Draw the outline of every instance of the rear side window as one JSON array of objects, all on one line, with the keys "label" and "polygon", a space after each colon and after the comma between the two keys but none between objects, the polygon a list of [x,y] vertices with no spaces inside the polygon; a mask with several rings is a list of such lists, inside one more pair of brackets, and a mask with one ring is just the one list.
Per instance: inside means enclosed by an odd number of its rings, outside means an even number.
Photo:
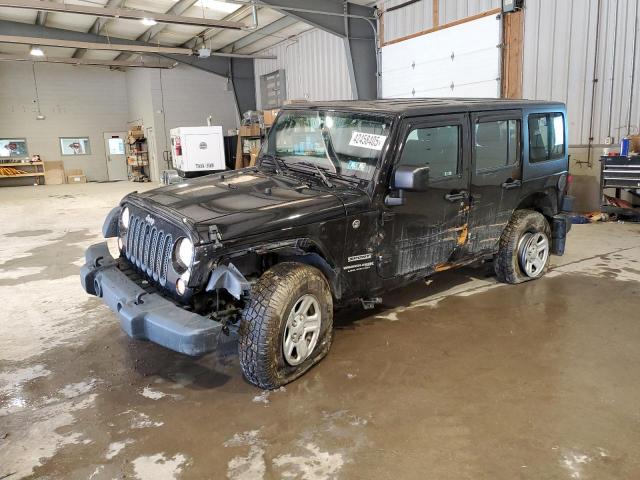
[{"label": "rear side window", "polygon": [[406,140],[398,166],[429,166],[429,177],[434,179],[453,176],[458,174],[460,149],[460,127],[456,125],[420,128],[411,130]]},{"label": "rear side window", "polygon": [[529,162],[533,163],[563,158],[565,153],[564,124],[564,118],[562,113],[549,113],[545,114],[534,114],[530,115],[528,120],[529,136]]},{"label": "rear side window", "polygon": [[476,123],[474,136],[475,140],[474,150],[475,166],[475,170],[480,173],[490,171],[517,164],[520,158],[520,120],[500,120],[486,122]]}]

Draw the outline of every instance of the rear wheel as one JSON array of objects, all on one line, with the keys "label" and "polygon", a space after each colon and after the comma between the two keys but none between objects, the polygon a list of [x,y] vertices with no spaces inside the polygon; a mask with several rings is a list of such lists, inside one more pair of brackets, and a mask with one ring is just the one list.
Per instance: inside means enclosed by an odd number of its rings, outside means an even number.
[{"label": "rear wheel", "polygon": [[547,221],[543,215],[535,211],[529,210],[516,210],[505,228],[499,243],[499,249],[494,262],[495,271],[499,281],[507,283],[515,284],[541,277],[547,271],[549,262],[551,230]]},{"label": "rear wheel", "polygon": [[248,381],[262,388],[273,389],[290,382],[302,375],[326,355],[331,345],[333,322],[333,308],[331,292],[327,281],[319,270],[309,265],[294,263],[280,263],[264,273],[252,289],[251,299],[242,316],[239,335],[239,352],[241,368]]}]

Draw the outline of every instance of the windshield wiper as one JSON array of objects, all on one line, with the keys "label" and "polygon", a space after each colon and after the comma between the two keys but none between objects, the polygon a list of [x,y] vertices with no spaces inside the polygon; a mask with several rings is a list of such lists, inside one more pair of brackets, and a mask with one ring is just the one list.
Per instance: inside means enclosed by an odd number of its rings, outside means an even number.
[{"label": "windshield wiper", "polygon": [[314,168],[318,175],[326,186],[330,188],[333,188],[334,186],[329,180],[320,167],[314,163],[310,162],[306,162],[304,161],[302,162],[295,162],[298,164],[308,166]]},{"label": "windshield wiper", "polygon": [[271,154],[265,154],[260,158],[264,158],[272,160],[274,162],[276,169],[276,173],[280,174],[283,171],[288,168],[283,160],[278,157],[278,156]]}]

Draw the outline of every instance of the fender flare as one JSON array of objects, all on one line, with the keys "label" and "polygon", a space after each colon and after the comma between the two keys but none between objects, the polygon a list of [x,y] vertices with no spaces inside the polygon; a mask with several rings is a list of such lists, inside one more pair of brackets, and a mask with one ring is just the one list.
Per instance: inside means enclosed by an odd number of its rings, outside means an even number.
[{"label": "fender flare", "polygon": [[105,219],[102,229],[102,233],[104,238],[110,238],[118,236],[118,227],[120,215],[122,210],[122,206],[117,206],[111,210]]}]

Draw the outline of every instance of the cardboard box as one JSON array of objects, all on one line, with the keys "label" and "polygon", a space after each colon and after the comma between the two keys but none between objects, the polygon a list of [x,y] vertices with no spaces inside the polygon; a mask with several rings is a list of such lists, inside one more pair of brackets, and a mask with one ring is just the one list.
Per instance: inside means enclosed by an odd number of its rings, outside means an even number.
[{"label": "cardboard box", "polygon": [[67,175],[67,183],[71,184],[78,183],[87,183],[87,180],[82,169],[70,169],[66,171]]},{"label": "cardboard box", "polygon": [[240,136],[248,137],[251,136],[260,136],[261,134],[260,124],[252,124],[250,125],[242,125],[240,128]]},{"label": "cardboard box", "polygon": [[640,135],[631,135],[630,138],[631,143],[630,147],[630,151],[636,153],[640,153]]},{"label": "cardboard box", "polygon": [[63,161],[48,161],[44,163],[45,177],[45,184],[50,185],[57,185],[64,184],[66,180],[65,179],[64,165]]},{"label": "cardboard box", "polygon": [[259,151],[260,148],[262,143],[261,139],[255,138],[257,139],[248,139],[243,141],[242,152],[244,154],[249,154],[253,151],[255,150]]},{"label": "cardboard box", "polygon": [[274,109],[270,110],[264,110],[263,113],[264,121],[264,125],[268,127],[272,125],[273,125],[274,122],[277,115],[279,111],[279,109]]},{"label": "cardboard box", "polygon": [[78,183],[87,183],[87,179],[85,175],[68,175],[67,178],[67,183],[71,184]]},{"label": "cardboard box", "polygon": [[260,147],[259,146],[257,147],[252,147],[250,151],[250,161],[249,166],[255,166],[258,155],[260,151]]}]

